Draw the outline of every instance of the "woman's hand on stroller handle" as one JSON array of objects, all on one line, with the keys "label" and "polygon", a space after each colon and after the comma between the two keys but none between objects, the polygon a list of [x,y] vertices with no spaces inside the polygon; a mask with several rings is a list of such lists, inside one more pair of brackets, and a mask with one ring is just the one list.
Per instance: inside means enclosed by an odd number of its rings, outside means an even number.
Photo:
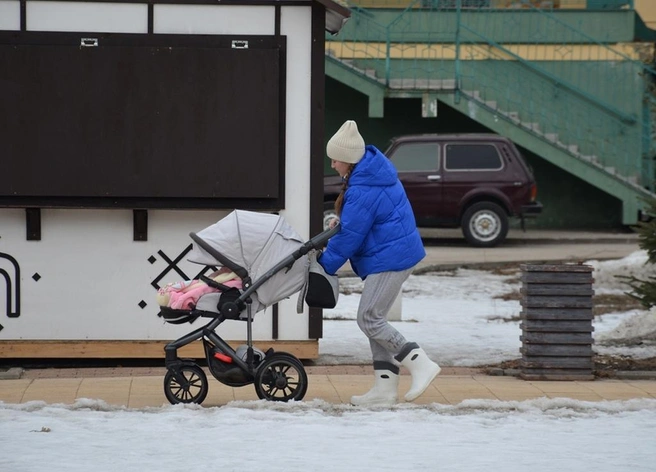
[{"label": "woman's hand on stroller handle", "polygon": [[323,249],[328,240],[333,236],[338,233],[341,228],[338,223],[335,227],[325,231],[315,236],[308,241],[303,244],[295,253],[294,259],[297,259],[302,256],[307,254],[310,250],[314,249],[319,250]]},{"label": "woman's hand on stroller handle", "polygon": [[311,248],[321,250],[325,245],[329,239],[340,231],[341,227],[339,222],[329,229],[317,235],[311,239],[308,243],[311,243]]}]

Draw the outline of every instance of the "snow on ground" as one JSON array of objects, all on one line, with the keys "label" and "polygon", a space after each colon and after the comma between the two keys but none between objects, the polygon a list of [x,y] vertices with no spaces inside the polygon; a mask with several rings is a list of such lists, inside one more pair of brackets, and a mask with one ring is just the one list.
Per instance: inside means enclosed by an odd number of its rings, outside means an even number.
[{"label": "snow on ground", "polygon": [[[380,472],[384,471],[551,472],[556,469],[571,472],[652,472],[656,463],[656,399],[590,402],[561,398],[542,398],[518,402],[469,400],[456,405],[425,405],[401,404],[390,409],[367,409],[329,404],[320,400],[282,404],[263,401],[233,402],[221,407],[182,406],[136,409],[111,406],[95,399],[81,399],[72,405],[48,405],[40,401],[17,405],[0,403],[0,471],[15,472],[128,472],[197,470],[286,472],[310,470],[317,471]],[[445,365],[481,365],[519,357],[519,302],[495,298],[521,286],[517,274],[497,275],[485,271],[459,270],[411,277],[404,286],[403,321],[394,323],[407,337],[420,343],[436,360]],[[337,309],[327,311],[320,351],[322,361],[370,363],[369,345],[354,321],[362,282],[347,278],[342,289],[355,292],[341,297]],[[596,338],[614,339],[611,347],[595,345],[596,350],[612,349],[624,355],[656,356],[656,345],[635,345],[635,339],[645,336],[653,329],[653,312],[636,311],[605,315],[594,321]],[[595,292],[623,293],[614,275],[629,271],[644,272],[644,254],[637,253],[619,261],[590,262],[595,268]]]},{"label": "snow on ground", "polygon": [[656,400],[638,400],[591,403],[566,399],[541,399],[521,402],[469,400],[454,406],[435,404],[425,406],[403,405],[389,409],[360,409],[346,405],[333,405],[319,400],[286,404],[278,404],[264,401],[234,402],[222,407],[175,406],[141,409],[116,408],[96,400],[80,400],[74,405],[48,405],[38,402],[19,405],[0,405],[0,470],[11,472],[114,472],[172,472],[192,470],[289,472],[310,470],[318,472],[447,471],[551,472],[555,470],[609,472],[625,471],[642,472],[653,471],[656,455],[653,436],[656,426]]},{"label": "snow on ground", "polygon": [[[391,322],[408,340],[418,342],[434,360],[445,366],[476,366],[492,364],[521,357],[519,350],[521,346],[519,320],[521,308],[518,300],[504,300],[498,297],[521,288],[520,272],[502,275],[480,270],[460,269],[413,276],[403,286],[402,321]],[[340,278],[341,294],[336,309],[324,311],[324,336],[320,342],[320,364],[371,363],[369,344],[355,322],[362,284],[359,278]],[[656,357],[656,310],[632,310],[627,312],[606,314],[595,318],[593,322],[595,343],[593,347],[597,353],[643,358]],[[587,261],[587,265],[593,266],[594,290],[596,294],[623,294],[631,289],[617,275],[631,275],[645,279],[656,271],[647,261],[646,251],[638,251],[622,259],[607,261]]]}]

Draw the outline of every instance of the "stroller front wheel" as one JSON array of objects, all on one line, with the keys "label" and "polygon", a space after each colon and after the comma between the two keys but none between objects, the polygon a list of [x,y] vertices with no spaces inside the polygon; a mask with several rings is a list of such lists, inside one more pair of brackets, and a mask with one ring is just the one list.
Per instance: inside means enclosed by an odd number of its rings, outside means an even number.
[{"label": "stroller front wheel", "polygon": [[276,352],[264,359],[259,365],[254,378],[254,384],[257,395],[261,399],[286,402],[292,400],[301,401],[307,391],[308,385],[308,377],[302,364],[297,358],[290,354],[281,352]]},{"label": "stroller front wheel", "polygon": [[164,390],[166,398],[171,404],[186,403],[202,403],[208,393],[208,382],[207,377],[202,368],[195,364],[187,364],[174,369],[169,369],[166,374],[164,380]]}]

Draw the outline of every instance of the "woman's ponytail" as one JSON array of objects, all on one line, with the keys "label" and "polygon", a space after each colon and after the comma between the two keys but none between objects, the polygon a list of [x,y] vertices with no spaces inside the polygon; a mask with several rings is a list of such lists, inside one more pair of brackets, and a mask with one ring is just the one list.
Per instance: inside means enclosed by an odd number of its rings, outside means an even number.
[{"label": "woman's ponytail", "polygon": [[338,216],[341,216],[341,211],[343,207],[344,201],[344,197],[345,193],[348,188],[348,184],[352,171],[356,164],[350,164],[346,173],[343,179],[342,189],[335,202],[335,210]]}]

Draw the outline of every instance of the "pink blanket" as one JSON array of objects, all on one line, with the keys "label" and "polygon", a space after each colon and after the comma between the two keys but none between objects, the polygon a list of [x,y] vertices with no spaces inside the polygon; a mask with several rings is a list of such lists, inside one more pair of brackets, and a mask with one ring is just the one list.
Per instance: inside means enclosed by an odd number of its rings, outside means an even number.
[{"label": "pink blanket", "polygon": [[[205,282],[198,280],[186,281],[169,284],[163,287],[158,290],[158,298],[160,301],[160,305],[164,305],[173,309],[184,310],[191,310],[195,307],[200,297],[209,293],[221,292],[219,290],[209,286]],[[228,287],[242,289],[242,280],[238,279],[229,280],[222,283]]]}]

